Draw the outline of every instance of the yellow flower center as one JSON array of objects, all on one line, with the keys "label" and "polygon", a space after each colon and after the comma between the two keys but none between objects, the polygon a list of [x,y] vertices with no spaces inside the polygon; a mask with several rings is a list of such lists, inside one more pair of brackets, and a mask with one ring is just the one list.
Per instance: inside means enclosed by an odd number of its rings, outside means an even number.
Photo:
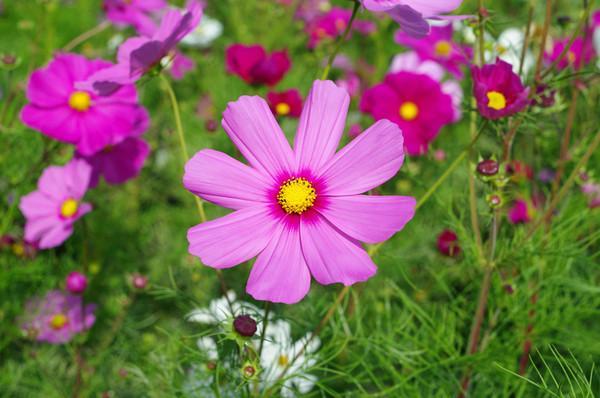
[{"label": "yellow flower center", "polygon": [[291,110],[290,106],[288,104],[284,103],[280,103],[276,105],[275,110],[276,108],[276,113],[280,115],[288,115]]},{"label": "yellow flower center", "polygon": [[327,32],[322,28],[317,28],[315,31],[315,33],[318,38],[322,38],[326,36],[327,34]]},{"label": "yellow flower center", "polygon": [[69,101],[69,105],[71,108],[81,112],[88,110],[91,104],[91,100],[90,95],[86,93],[81,91],[76,91],[70,96]]},{"label": "yellow flower center", "polygon": [[67,218],[72,216],[76,214],[78,207],[78,202],[73,199],[68,199],[62,204],[60,212],[63,217]]},{"label": "yellow flower center", "polygon": [[23,245],[17,242],[18,243],[14,243],[11,248],[13,253],[17,256],[19,256],[19,257],[23,255],[25,250]]},{"label": "yellow flower center", "polygon": [[498,53],[501,54],[505,53],[507,49],[505,49],[507,48],[501,45],[498,45],[497,50]]},{"label": "yellow flower center", "polygon": [[570,63],[574,63],[576,59],[576,54],[572,51],[568,51],[567,54],[567,58],[569,62]]},{"label": "yellow flower center", "polygon": [[285,355],[281,355],[278,360],[278,364],[283,367],[284,366],[286,366],[288,362],[288,357]]},{"label": "yellow flower center", "polygon": [[341,31],[345,29],[346,27],[346,23],[343,19],[339,18],[335,20],[335,26],[337,30]]},{"label": "yellow flower center", "polygon": [[451,45],[448,41],[444,40],[437,41],[434,47],[434,51],[437,56],[446,57],[450,54],[451,50]]},{"label": "yellow flower center", "polygon": [[293,178],[287,180],[280,188],[280,190],[277,199],[283,210],[289,213],[301,214],[310,207],[312,207],[316,198],[316,193],[310,182],[303,178]]},{"label": "yellow flower center", "polygon": [[52,328],[57,330],[62,328],[67,323],[67,319],[65,315],[61,313],[57,314],[56,314],[51,318],[50,325]]},{"label": "yellow flower center", "polygon": [[415,119],[417,116],[419,112],[417,105],[413,102],[408,101],[404,103],[400,106],[399,113],[402,118],[407,121],[411,121]]},{"label": "yellow flower center", "polygon": [[506,106],[506,99],[504,95],[503,94],[496,91],[488,91],[487,96],[489,101],[488,103],[488,107],[498,110],[504,109]]}]

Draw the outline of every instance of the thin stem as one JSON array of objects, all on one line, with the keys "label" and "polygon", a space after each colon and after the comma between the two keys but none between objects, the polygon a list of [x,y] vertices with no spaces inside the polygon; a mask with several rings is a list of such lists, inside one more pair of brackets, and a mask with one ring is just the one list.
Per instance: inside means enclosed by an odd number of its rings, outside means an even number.
[{"label": "thin stem", "polygon": [[75,38],[61,49],[65,52],[68,52],[81,43],[106,29],[112,24],[107,20],[101,23],[95,27],[81,34]]},{"label": "thin stem", "polygon": [[334,50],[330,57],[321,77],[321,80],[327,80],[329,73],[335,58],[338,53],[339,52],[349,33],[354,20],[360,7],[361,3],[356,0],[354,0],[354,6],[352,14],[344,32],[343,33]]},{"label": "thin stem", "polygon": [[[481,256],[483,256],[484,251],[478,219],[476,203],[475,180],[473,173],[469,172],[469,199],[470,217],[477,247]],[[476,135],[476,125],[477,113],[473,111],[471,112],[470,131],[470,135],[472,140],[476,139],[483,129]],[[474,163],[474,156],[473,147],[472,144],[468,149],[470,163]],[[476,99],[473,97],[471,101],[472,105],[472,109],[476,109]],[[484,119],[483,127],[487,124],[488,119]]]},{"label": "thin stem", "polygon": [[546,0],[546,12],[545,19],[542,36],[537,63],[534,81],[538,81],[540,77],[540,73],[544,56],[545,49],[551,15],[552,7],[552,0]]}]

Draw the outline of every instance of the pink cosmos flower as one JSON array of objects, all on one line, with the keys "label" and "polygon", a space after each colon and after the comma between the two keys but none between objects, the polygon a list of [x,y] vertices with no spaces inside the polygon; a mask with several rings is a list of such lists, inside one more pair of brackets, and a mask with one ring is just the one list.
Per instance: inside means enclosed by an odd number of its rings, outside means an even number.
[{"label": "pink cosmos flower", "polygon": [[268,55],[263,47],[259,45],[246,46],[242,44],[233,44],[226,49],[226,70],[230,73],[236,74],[246,82],[253,85],[265,84],[269,86],[273,86],[281,80],[290,67],[291,63],[286,50],[280,51],[274,51],[272,54]]},{"label": "pink cosmos flower", "polygon": [[428,144],[438,135],[440,128],[451,122],[454,117],[454,110],[451,97],[443,92],[440,83],[426,75],[409,72],[399,72],[386,75],[383,83],[378,84],[364,92],[359,104],[359,110],[371,114],[375,120],[387,119],[397,124],[403,132],[405,147],[409,155],[421,155],[428,152]]},{"label": "pink cosmos flower", "polygon": [[487,64],[480,67],[476,66],[472,66],[471,70],[473,81],[473,94],[477,101],[478,109],[482,116],[491,119],[495,119],[505,117],[517,113],[527,106],[531,102],[527,99],[529,92],[529,86],[525,89],[519,76],[513,72],[511,65],[497,58],[495,64]]},{"label": "pink cosmos flower", "polygon": [[416,39],[407,34],[405,30],[399,30],[395,35],[394,39],[398,44],[412,48],[422,60],[432,60],[444,66],[456,79],[463,79],[463,73],[460,67],[469,64],[468,56],[472,52],[470,48],[463,48],[452,41],[453,28],[451,24],[448,25],[431,28],[431,32],[426,38],[420,39]]},{"label": "pink cosmos flower", "polygon": [[438,249],[442,254],[447,256],[454,257],[460,253],[461,249],[457,242],[458,238],[456,234],[450,230],[446,229],[438,235],[437,243]]},{"label": "pink cosmos flower", "polygon": [[73,159],[64,166],[49,166],[43,172],[37,184],[39,189],[21,198],[19,208],[27,220],[25,226],[25,239],[29,241],[39,241],[39,248],[44,249],[59,246],[72,234],[74,222],[92,209],[91,204],[80,202],[88,187],[92,169],[83,159]]},{"label": "pink cosmos flower", "polygon": [[125,41],[119,48],[117,54],[118,65],[93,73],[85,82],[79,82],[76,87],[94,92],[104,96],[109,95],[124,85],[133,83],[154,68],[160,65],[160,61],[170,53],[181,39],[195,29],[200,22],[202,15],[202,5],[195,1],[191,1],[183,13],[178,10],[170,9],[164,15],[158,28],[151,37],[132,37]]},{"label": "pink cosmos flower", "polygon": [[208,149],[200,151],[187,163],[183,183],[188,190],[215,204],[234,209],[233,213],[191,228],[188,232],[189,252],[201,258],[203,263],[214,268],[229,268],[259,255],[250,274],[246,290],[256,299],[288,303],[298,302],[309,290],[312,275],[321,284],[340,282],[347,286],[375,275],[376,267],[359,242],[374,243],[384,241],[400,230],[414,215],[415,199],[411,197],[360,195],[393,177],[404,161],[402,134],[396,125],[385,120],[376,123],[340,151],[335,153],[342,135],[350,99],[346,91],[330,81],[316,81],[313,85],[303,109],[292,150],[264,100],[258,97],[243,96],[229,104],[223,115],[222,125],[234,143],[248,162],[248,166],[222,153]]},{"label": "pink cosmos flower", "polygon": [[274,115],[287,116],[297,118],[301,116],[303,101],[302,97],[297,89],[291,89],[280,93],[272,92],[267,93],[267,102]]},{"label": "pink cosmos flower", "polygon": [[430,31],[430,27],[426,19],[432,19],[455,20],[473,17],[472,15],[462,15],[456,16],[438,15],[453,11],[461,5],[462,0],[359,0],[365,8],[371,11],[387,13],[393,20],[397,22],[408,35],[416,39],[421,39],[428,35]]},{"label": "pink cosmos flower", "polygon": [[27,332],[28,336],[35,337],[35,341],[46,341],[53,344],[63,344],[69,341],[77,334],[91,328],[96,319],[94,312],[96,309],[96,304],[87,304],[82,312],[82,297],[68,294],[63,295],[59,290],[52,290],[47,292],[44,297],[36,296],[29,299],[25,305],[25,315],[21,317],[21,329]]},{"label": "pink cosmos flower", "polygon": [[0,250],[9,250],[16,256],[21,258],[23,257],[31,259],[35,258],[39,249],[38,242],[31,242],[8,235],[2,235],[0,238]]},{"label": "pink cosmos flower", "polygon": [[[584,47],[584,41],[582,37],[577,37],[569,49],[566,54],[556,66],[556,70],[561,70],[566,68],[571,65],[578,70],[584,65],[589,63],[594,59],[595,54],[591,39],[589,37]],[[550,64],[557,60],[568,44],[571,38],[566,38],[564,39],[556,40],[553,45],[551,52],[545,52],[544,57],[545,61]]]},{"label": "pink cosmos flower", "polygon": [[516,199],[508,214],[509,220],[512,224],[528,223],[534,218],[535,214],[535,208],[523,199]]},{"label": "pink cosmos flower", "polygon": [[79,152],[86,155],[91,155],[110,144],[115,143],[129,135],[137,119],[140,107],[137,102],[137,92],[134,85],[126,85],[108,97],[99,97],[90,91],[75,89],[75,82],[86,79],[95,72],[110,69],[112,63],[101,60],[88,60],[82,56],[74,54],[64,54],[55,59],[45,68],[34,71],[27,86],[27,97],[31,103],[25,106],[21,113],[21,119],[27,126],[40,130],[43,134],[55,139],[75,145]]},{"label": "pink cosmos flower", "polygon": [[167,70],[175,80],[181,80],[185,74],[195,68],[195,64],[194,60],[188,57],[177,51],[173,56],[166,68]]},{"label": "pink cosmos flower", "polygon": [[[306,30],[310,38],[310,42],[306,45],[309,49],[313,49],[320,41],[326,38],[333,39],[343,34],[350,20],[352,14],[351,10],[345,9],[338,7],[334,7],[325,14],[315,19],[310,23],[306,25]],[[355,20],[352,26],[352,30],[356,30],[364,34],[370,34],[376,30],[376,25],[370,21],[365,21]],[[348,38],[351,36],[349,32]]]},{"label": "pink cosmos flower", "polygon": [[506,164],[505,169],[506,172],[514,182],[519,182],[533,179],[534,174],[534,170],[530,166],[523,162],[519,160],[514,160]]},{"label": "pink cosmos flower", "polygon": [[103,9],[105,10],[107,19],[118,24],[132,25],[140,35],[151,36],[156,29],[155,23],[151,16],[151,14],[164,8],[168,5],[164,0],[103,0]]}]

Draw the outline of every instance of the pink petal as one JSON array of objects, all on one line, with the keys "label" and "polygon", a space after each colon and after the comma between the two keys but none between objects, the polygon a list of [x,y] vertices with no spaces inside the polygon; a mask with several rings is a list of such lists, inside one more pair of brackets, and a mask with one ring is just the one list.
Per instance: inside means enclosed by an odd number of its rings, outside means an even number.
[{"label": "pink petal", "polygon": [[311,273],[319,283],[326,284],[340,282],[347,286],[360,281],[364,281],[375,274],[377,268],[359,242],[336,228],[318,213],[314,212],[301,218],[300,237],[304,257]]},{"label": "pink petal", "polygon": [[317,169],[333,156],[339,144],[340,138],[343,132],[350,99],[346,90],[337,86],[331,81],[324,81],[316,80],[313,84],[305,103],[300,119],[294,143],[294,149],[298,165],[298,170]]},{"label": "pink petal", "polygon": [[343,197],[323,198],[317,210],[329,221],[343,232],[358,240],[368,243],[377,243],[389,239],[395,232],[400,231],[409,220],[414,216],[416,201],[413,197],[395,196],[380,196],[356,195]]},{"label": "pink petal", "polygon": [[46,249],[54,247],[59,246],[66,241],[69,236],[73,233],[73,223],[64,223],[56,223],[55,226],[45,233],[41,238],[39,242],[39,249]]},{"label": "pink petal", "polygon": [[280,223],[270,242],[258,257],[253,267],[248,280],[246,291],[256,299],[291,304],[298,302],[306,295],[310,287],[310,274],[301,250],[298,223],[300,217],[292,216],[287,216],[284,222]]},{"label": "pink petal", "polygon": [[21,112],[21,119],[28,127],[39,130],[43,134],[51,138],[66,142],[73,144],[77,142],[81,136],[81,132],[73,127],[76,125],[77,115],[67,106],[62,106],[54,108],[41,108],[30,104],[25,106]]},{"label": "pink petal", "polygon": [[395,175],[400,168],[404,160],[403,139],[401,132],[397,125],[387,120],[380,120],[339,151],[316,175],[320,176],[315,179],[323,184],[323,188],[320,194],[338,196],[358,194],[378,186]]},{"label": "pink petal", "polygon": [[262,251],[272,238],[279,218],[268,206],[257,206],[255,207],[242,209],[215,220],[200,224],[188,230],[187,238],[190,243],[189,252],[200,258],[205,265],[215,268],[225,268],[232,267],[250,259]]},{"label": "pink petal", "polygon": [[275,199],[269,197],[273,184],[271,180],[254,169],[220,152],[208,149],[204,149],[196,154],[186,163],[183,183],[186,189],[208,201],[223,207],[238,209],[254,206],[258,203],[272,203]]},{"label": "pink petal", "polygon": [[61,221],[56,214],[56,210],[57,209],[53,208],[53,214],[43,217],[29,219],[25,224],[25,232],[24,239],[28,241],[37,241]]},{"label": "pink petal", "polygon": [[266,102],[258,96],[251,97],[243,96],[234,102],[230,102],[223,114],[222,125],[235,145],[251,166],[279,181],[282,175],[290,175],[292,168],[292,163],[294,155],[284,135],[276,121]]}]

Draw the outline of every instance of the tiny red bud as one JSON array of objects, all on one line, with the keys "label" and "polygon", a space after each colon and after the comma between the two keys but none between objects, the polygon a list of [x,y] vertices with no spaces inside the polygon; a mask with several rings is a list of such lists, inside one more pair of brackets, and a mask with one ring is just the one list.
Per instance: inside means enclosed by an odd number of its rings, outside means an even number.
[{"label": "tiny red bud", "polygon": [[251,377],[256,373],[256,369],[252,366],[245,366],[243,370],[245,376],[247,377]]},{"label": "tiny red bud", "polygon": [[236,332],[245,337],[252,337],[257,330],[256,322],[248,315],[238,315],[235,319],[233,323],[234,328]]},{"label": "tiny red bud", "polygon": [[485,176],[492,176],[498,173],[499,169],[499,163],[491,159],[487,159],[482,161],[477,165],[477,169],[479,173]]}]

